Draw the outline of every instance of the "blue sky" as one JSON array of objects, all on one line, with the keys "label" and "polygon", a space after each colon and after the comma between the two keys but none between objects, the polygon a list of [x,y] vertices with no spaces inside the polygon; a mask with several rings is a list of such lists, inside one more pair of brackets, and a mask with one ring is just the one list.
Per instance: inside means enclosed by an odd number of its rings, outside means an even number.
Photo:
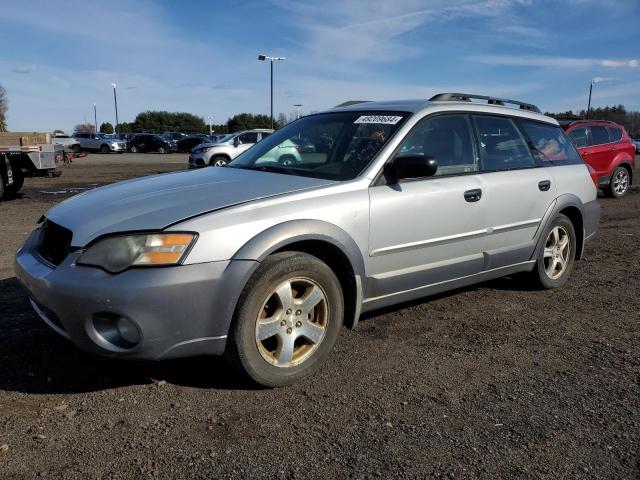
[{"label": "blue sky", "polygon": [[256,59],[258,53],[288,57],[276,65],[275,111],[289,114],[299,102],[304,112],[324,109],[348,99],[428,98],[436,92],[453,91],[496,95],[528,101],[550,111],[585,108],[590,79],[601,79],[594,87],[593,106],[620,104],[640,111],[640,0],[364,0],[180,1],[4,0],[0,12],[0,43],[5,47],[0,62],[0,83],[7,89],[9,101],[8,122],[9,130],[71,130],[76,123],[93,119],[93,102],[97,104],[98,122],[114,120],[111,82],[118,84],[119,121],[132,121],[137,113],[147,110],[187,111],[220,122],[239,112],[269,113],[269,65]]}]

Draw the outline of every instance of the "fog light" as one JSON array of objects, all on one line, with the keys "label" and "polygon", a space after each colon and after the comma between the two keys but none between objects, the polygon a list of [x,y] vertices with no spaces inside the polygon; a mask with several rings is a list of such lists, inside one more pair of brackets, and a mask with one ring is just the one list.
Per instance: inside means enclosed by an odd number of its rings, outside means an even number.
[{"label": "fog light", "polygon": [[93,315],[93,326],[95,330],[102,342],[106,342],[106,347],[114,346],[123,349],[130,349],[136,346],[141,340],[141,335],[139,330],[135,323],[123,316],[110,312],[100,312]]},{"label": "fog light", "polygon": [[117,324],[116,324],[118,332],[123,339],[127,342],[133,345],[137,344],[140,339],[140,335],[138,330],[136,326],[130,321],[124,317],[120,317],[117,321]]}]

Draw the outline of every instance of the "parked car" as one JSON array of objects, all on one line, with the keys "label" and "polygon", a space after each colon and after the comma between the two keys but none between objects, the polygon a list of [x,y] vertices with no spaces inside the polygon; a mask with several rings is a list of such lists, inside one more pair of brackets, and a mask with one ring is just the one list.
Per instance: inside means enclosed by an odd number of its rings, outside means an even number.
[{"label": "parked car", "polygon": [[186,153],[191,151],[195,146],[205,143],[215,143],[215,140],[206,135],[197,134],[195,135],[189,136],[177,141],[176,143],[178,152],[182,153]]},{"label": "parked car", "polygon": [[183,139],[189,136],[185,134],[180,132],[163,132],[163,133],[159,135],[169,141],[174,141],[176,142]]},{"label": "parked car", "polygon": [[607,121],[583,120],[567,120],[560,123],[578,150],[584,161],[594,169],[599,181],[599,186],[606,195],[617,198],[626,194],[632,183],[635,164],[635,146],[623,126]]},{"label": "parked car", "polygon": [[[163,174],[98,188],[53,206],[17,252],[15,270],[37,313],[52,329],[88,352],[127,359],[161,359],[206,354],[224,354],[243,375],[264,386],[283,386],[309,375],[327,360],[343,325],[354,327],[363,312],[520,272],[544,289],[565,286],[587,240],[595,234],[599,219],[597,191],[588,169],[555,119],[542,115],[536,106],[511,100],[459,94],[440,94],[427,101],[365,102],[309,115],[276,131],[223,168]],[[332,138],[330,151],[301,153],[302,162],[287,166],[268,153],[299,137]]]},{"label": "parked car", "polygon": [[154,134],[136,134],[128,142],[130,152],[134,153],[157,152],[162,154],[167,153],[176,152],[177,150],[176,144],[161,137],[161,136]]},{"label": "parked car", "polygon": [[63,145],[65,152],[81,153],[81,145],[79,141],[74,138],[69,136],[65,134],[56,134],[52,136],[52,143],[57,144]]},{"label": "parked car", "polygon": [[109,136],[105,134],[101,134],[77,132],[73,134],[73,138],[79,142],[82,150],[89,151],[98,151],[102,153],[109,153],[111,152],[122,153],[126,151],[126,142],[123,141],[113,136]]},{"label": "parked car", "polygon": [[227,136],[217,143],[206,143],[199,145],[191,150],[191,154],[188,159],[188,164],[189,168],[199,168],[207,166],[224,166],[237,156],[265,138],[273,132],[273,130],[267,129],[255,129],[233,133]]},{"label": "parked car", "polygon": [[640,137],[637,137],[632,139],[633,142],[635,147],[635,152],[636,154],[640,154]]}]

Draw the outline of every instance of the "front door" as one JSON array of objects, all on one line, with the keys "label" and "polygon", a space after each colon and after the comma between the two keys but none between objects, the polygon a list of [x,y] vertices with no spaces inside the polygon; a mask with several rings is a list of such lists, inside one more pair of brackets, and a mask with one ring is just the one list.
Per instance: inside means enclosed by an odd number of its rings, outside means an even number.
[{"label": "front door", "polygon": [[486,183],[478,172],[478,159],[475,149],[470,117],[463,114],[429,116],[418,124],[401,144],[398,155],[427,155],[436,159],[439,165],[434,177],[401,181],[395,184],[376,185],[370,188],[370,230],[368,272],[366,297],[370,300],[390,297],[438,283],[480,272],[483,268],[482,238],[486,233],[486,211],[484,197]]}]

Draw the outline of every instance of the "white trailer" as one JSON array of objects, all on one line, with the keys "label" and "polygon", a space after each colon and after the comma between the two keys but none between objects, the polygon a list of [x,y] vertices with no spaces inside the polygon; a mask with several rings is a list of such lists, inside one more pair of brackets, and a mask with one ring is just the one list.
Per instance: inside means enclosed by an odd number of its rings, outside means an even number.
[{"label": "white trailer", "polygon": [[25,176],[34,176],[38,175],[49,176],[59,175],[58,166],[64,164],[64,145],[46,143],[26,146],[0,146],[0,198],[11,196],[15,195],[23,185]]}]

